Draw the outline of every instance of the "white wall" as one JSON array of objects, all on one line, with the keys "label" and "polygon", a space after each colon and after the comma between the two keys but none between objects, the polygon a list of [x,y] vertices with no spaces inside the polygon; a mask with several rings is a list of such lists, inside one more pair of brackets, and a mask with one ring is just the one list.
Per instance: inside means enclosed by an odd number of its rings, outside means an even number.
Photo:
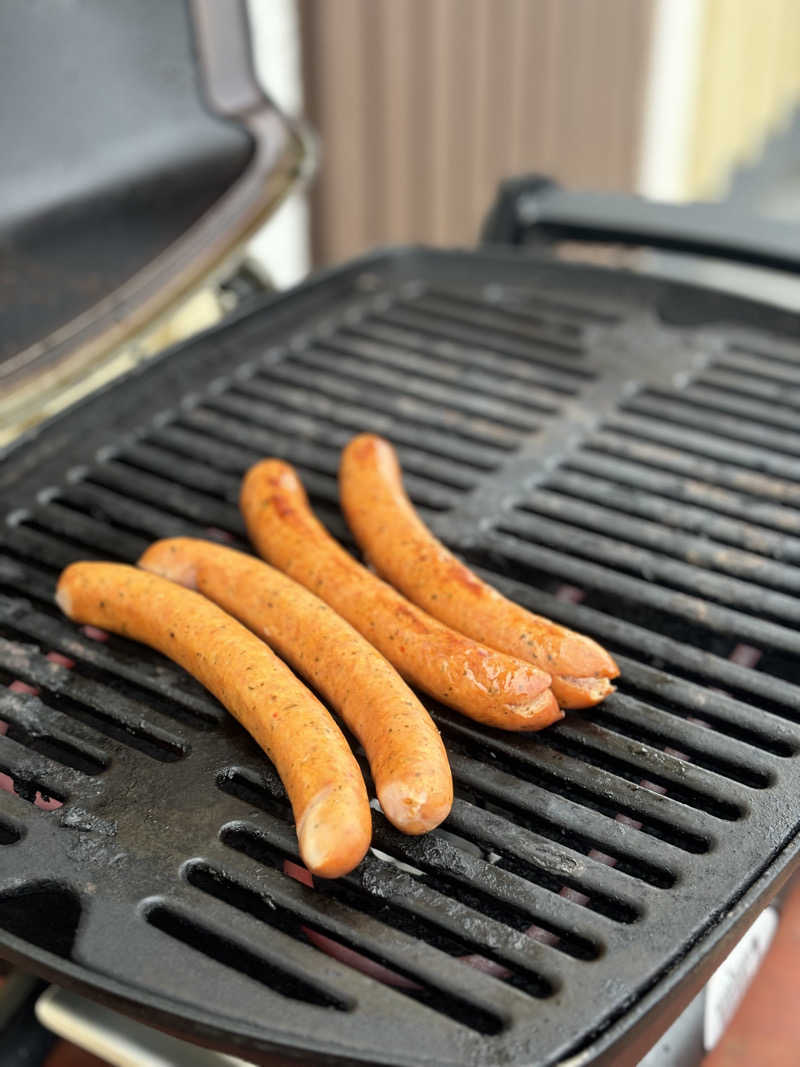
[{"label": "white wall", "polygon": [[653,25],[642,133],[638,191],[646,197],[663,200],[680,200],[686,198],[695,93],[700,60],[700,46],[705,0],[658,0]]},{"label": "white wall", "polygon": [[[301,116],[303,105],[299,20],[296,0],[248,0],[256,73],[265,92],[290,116]],[[292,195],[251,241],[248,251],[251,259],[266,272],[278,289],[293,285],[308,273],[310,261],[309,224],[307,199],[302,191]]]}]

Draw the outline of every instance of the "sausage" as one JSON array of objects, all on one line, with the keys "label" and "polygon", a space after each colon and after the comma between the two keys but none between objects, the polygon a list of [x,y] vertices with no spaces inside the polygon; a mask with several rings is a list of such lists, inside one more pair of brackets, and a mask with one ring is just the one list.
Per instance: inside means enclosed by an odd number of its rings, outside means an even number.
[{"label": "sausage", "polygon": [[398,592],[365,569],[336,543],[312,513],[303,487],[292,467],[273,458],[258,463],[245,475],[240,496],[240,504],[250,536],[260,555],[327,602],[387,658],[405,679],[447,705],[480,722],[510,730],[537,730],[563,717],[549,688],[550,676],[530,664],[491,650],[452,630],[410,603]]},{"label": "sausage", "polygon": [[401,470],[393,447],[377,435],[363,434],[353,439],[343,451],[340,467],[340,489],[342,508],[357,542],[377,572],[416,604],[447,625],[494,649],[529,661],[551,674],[553,691],[562,707],[581,708],[596,704],[614,690],[609,680],[620,673],[612,657],[595,641],[530,612],[501,595],[472,572],[436,540],[417,515],[404,490]]},{"label": "sausage", "polygon": [[268,564],[238,551],[198,539],[177,538],[155,542],[139,560],[139,567],[201,592],[261,637],[314,687],[356,735],[366,752],[382,809],[390,821],[404,833],[419,834],[432,829],[446,817],[452,805],[453,787],[447,756],[439,733],[425,708],[385,658],[327,604]]},{"label": "sausage", "polygon": [[256,740],[275,765],[287,791],[295,817],[300,854],[306,866],[321,877],[334,878],[350,872],[365,855],[371,840],[371,815],[365,785],[357,763],[345,739],[327,710],[262,641],[204,597],[158,576],[122,564],[83,562],[68,566],[57,583],[56,602],[72,620],[112,631],[154,647],[184,668],[216,696]]}]

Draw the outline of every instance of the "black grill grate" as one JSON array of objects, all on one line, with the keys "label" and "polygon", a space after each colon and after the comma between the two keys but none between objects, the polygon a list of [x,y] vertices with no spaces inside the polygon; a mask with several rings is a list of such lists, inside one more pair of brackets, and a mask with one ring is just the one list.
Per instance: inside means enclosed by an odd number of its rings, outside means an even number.
[{"label": "black grill grate", "polygon": [[[794,414],[800,403],[800,348],[766,329],[769,312],[730,301],[730,317],[757,324],[683,330],[661,322],[658,306],[702,293],[603,272],[478,254],[407,253],[340,271],[193,343],[64,416],[10,455],[3,480],[9,507],[0,561],[0,782],[0,935],[8,952],[234,1049],[294,1048],[351,1061],[445,1064],[554,1062],[571,1052],[610,1050],[693,968],[696,982],[796,856],[800,690],[797,668],[800,569],[800,472]],[[357,871],[340,882],[307,887],[285,873],[298,854],[283,788],[252,742],[193,681],[152,652],[66,623],[51,601],[57,570],[76,558],[134,559],[152,538],[185,533],[245,545],[235,500],[242,471],[265,453],[297,464],[320,515],[344,541],[335,480],[339,449],[352,434],[368,428],[396,442],[416,505],[446,540],[528,606],[595,635],[617,654],[624,673],[619,691],[593,714],[574,714],[542,736],[504,736],[434,707],[451,755],[458,799],[443,830],[419,840],[396,833],[376,811],[374,850]],[[390,972],[387,984],[325,954],[325,937]],[[65,919],[50,942],[42,932],[55,908]]]}]

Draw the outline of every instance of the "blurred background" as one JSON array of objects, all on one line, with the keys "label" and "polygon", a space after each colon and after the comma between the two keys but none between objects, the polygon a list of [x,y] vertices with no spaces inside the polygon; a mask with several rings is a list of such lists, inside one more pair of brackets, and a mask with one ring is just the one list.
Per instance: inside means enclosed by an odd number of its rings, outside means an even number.
[{"label": "blurred background", "polygon": [[[101,0],[34,0],[0,7],[0,123],[5,151],[0,166],[0,444],[148,357],[217,322],[249,297],[294,285],[309,273],[381,246],[417,242],[442,246],[474,246],[500,180],[532,173],[548,175],[569,189],[629,193],[671,202],[725,200],[737,218],[800,220],[800,6],[793,0],[463,0],[134,0],[110,6]],[[686,278],[795,307],[800,301],[798,278],[668,253],[561,243],[552,252]]]},{"label": "blurred background", "polygon": [[[290,205],[255,245],[280,279],[295,280],[309,267],[331,264],[380,244],[414,242],[472,245],[500,178],[532,171],[549,174],[569,187],[625,191],[665,200],[717,199],[726,195],[736,172],[758,160],[768,140],[788,131],[800,90],[800,5],[790,0],[531,0],[251,0],[258,68],[268,91],[291,113],[307,117],[323,147],[306,209]],[[768,213],[791,208],[792,189],[773,189],[760,207]],[[278,229],[288,243],[271,251]]]}]

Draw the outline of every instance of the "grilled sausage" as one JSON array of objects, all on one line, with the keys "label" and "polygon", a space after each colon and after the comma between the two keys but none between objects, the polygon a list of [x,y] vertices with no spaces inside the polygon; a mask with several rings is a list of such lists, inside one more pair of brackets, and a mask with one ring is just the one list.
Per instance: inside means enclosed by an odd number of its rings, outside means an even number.
[{"label": "grilled sausage", "polygon": [[322,877],[335,878],[352,870],[365,855],[371,839],[371,816],[363,777],[342,733],[326,709],[261,640],[205,598],[167,580],[123,564],[73,563],[60,575],[55,599],[65,614],[77,622],[100,627],[148,644],[178,663],[212,692],[252,735],[278,769],[293,808],[301,857],[308,868]]},{"label": "grilled sausage", "polygon": [[579,708],[594,705],[614,690],[609,680],[620,673],[610,654],[594,641],[520,607],[481,580],[438,542],[418,517],[403,488],[401,471],[393,446],[378,436],[366,434],[354,438],[343,451],[340,468],[341,505],[357,542],[377,572],[420,607],[449,626],[490,647],[531,662],[552,675],[552,690],[562,707]]},{"label": "grilled sausage", "polygon": [[437,826],[448,814],[452,804],[452,778],[442,740],[427,711],[385,658],[327,604],[268,564],[238,551],[198,539],[176,538],[154,543],[139,560],[140,567],[199,591],[238,619],[266,641],[296,672],[305,677],[339,714],[364,746],[382,808],[388,819],[404,833],[421,834]]},{"label": "grilled sausage", "polygon": [[241,489],[240,504],[251,539],[262,556],[331,605],[393,664],[402,676],[437,699],[479,722],[510,730],[537,730],[563,717],[549,688],[550,676],[531,665],[489,649],[453,631],[407,601],[402,595],[365,569],[332,539],[310,510],[306,494],[292,467],[272,458],[258,463],[247,473]]}]

